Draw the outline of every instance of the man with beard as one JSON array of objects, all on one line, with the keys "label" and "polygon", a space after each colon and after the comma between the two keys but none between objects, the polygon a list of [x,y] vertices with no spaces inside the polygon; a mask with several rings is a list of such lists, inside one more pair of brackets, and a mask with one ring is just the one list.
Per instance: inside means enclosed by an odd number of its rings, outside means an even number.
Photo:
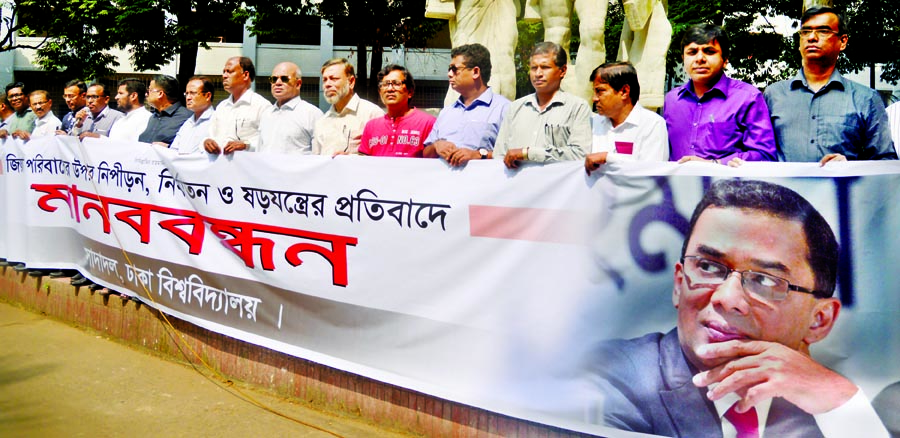
[{"label": "man with beard", "polygon": [[87,89],[87,85],[82,81],[77,79],[73,79],[65,84],[63,96],[66,104],[71,111],[63,116],[61,130],[56,133],[62,135],[70,133],[75,123],[75,116],[80,110],[86,106],[86,101],[85,97]]},{"label": "man with beard", "polygon": [[385,112],[375,104],[359,97],[354,91],[356,77],[353,65],[346,58],[334,58],[326,62],[322,67],[321,71],[323,92],[325,99],[331,106],[324,116],[316,121],[314,132],[313,154],[332,156],[339,154],[355,154],[358,149],[363,129],[368,121],[383,116]]},{"label": "man with beard", "polygon": [[105,87],[102,83],[94,82],[88,88],[86,97],[87,103],[87,107],[78,112],[75,117],[76,121],[73,129],[77,130],[80,140],[89,137],[98,138],[102,136],[108,136],[110,131],[116,122],[123,118],[124,114],[108,107],[109,95]]},{"label": "man with beard", "polygon": [[323,113],[319,108],[303,100],[299,95],[302,82],[300,68],[292,62],[282,62],[275,66],[269,79],[272,94],[276,101],[263,116],[260,123],[259,151],[298,154],[312,154],[313,132],[316,120],[322,117]]},{"label": "man with beard", "polygon": [[212,82],[206,76],[193,76],[187,83],[185,95],[187,108],[193,112],[193,116],[188,118],[180,128],[170,148],[181,154],[193,154],[203,152],[203,142],[209,135],[210,122],[215,112],[212,106],[214,89]]},{"label": "man with beard", "polygon": [[25,85],[21,82],[16,82],[6,86],[7,99],[15,114],[8,122],[8,127],[4,130],[0,130],[0,138],[4,138],[10,134],[16,135],[19,131],[30,134],[34,129],[36,117],[29,107],[29,101],[26,92]]},{"label": "man with beard", "polygon": [[138,141],[138,137],[146,128],[149,120],[152,114],[144,107],[144,103],[147,92],[146,86],[141,82],[133,78],[129,78],[119,81],[117,93],[115,97],[119,110],[125,113],[125,116],[114,125],[108,136],[112,139],[116,139],[132,141]]},{"label": "man with beard", "polygon": [[492,70],[491,58],[488,49],[480,44],[475,43],[457,47],[451,50],[451,61],[447,73],[451,88],[461,96],[454,103],[444,108],[439,115],[433,129],[426,140],[425,157],[440,157],[453,166],[462,166],[470,160],[492,158],[492,152],[502,120],[510,104],[510,100],[499,94],[495,94],[488,85]]},{"label": "man with beard", "polygon": [[219,104],[211,121],[210,130],[210,137],[204,141],[204,147],[207,152],[214,154],[224,153],[229,154],[241,150],[254,150],[257,146],[259,135],[259,125],[263,114],[269,109],[271,104],[264,98],[251,89],[251,84],[255,79],[255,68],[251,59],[244,57],[231,57],[226,63],[223,69],[223,87],[231,95]]}]

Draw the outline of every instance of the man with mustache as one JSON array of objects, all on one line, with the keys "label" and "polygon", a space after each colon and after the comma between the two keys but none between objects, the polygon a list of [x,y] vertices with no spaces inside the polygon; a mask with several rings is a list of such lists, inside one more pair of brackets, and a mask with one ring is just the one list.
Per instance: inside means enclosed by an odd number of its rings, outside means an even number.
[{"label": "man with mustache", "polygon": [[561,83],[567,72],[567,54],[562,47],[552,42],[540,42],[533,48],[529,63],[529,77],[535,93],[516,100],[510,105],[499,130],[493,153],[494,158],[503,159],[506,166],[512,170],[524,162],[534,162],[543,163],[570,160],[583,160],[591,145],[590,107],[585,101],[560,89]]},{"label": "man with mustache", "polygon": [[778,149],[778,161],[801,162],[818,162],[822,165],[830,161],[898,159],[891,137],[888,118],[882,100],[876,91],[842,77],[835,67],[841,52],[847,47],[848,37],[845,18],[830,7],[813,7],[806,10],[801,18],[800,41],[799,45],[802,58],[802,69],[791,79],[775,83],[765,90],[765,97],[771,113]]},{"label": "man with mustache", "polygon": [[715,181],[693,212],[679,262],[675,264],[672,302],[677,311],[677,327],[666,334],[652,333],[636,339],[607,341],[591,357],[590,369],[603,394],[603,419],[607,425],[631,431],[681,437],[844,436],[887,437],[887,432],[862,391],[848,379],[816,362],[810,355],[810,346],[828,336],[836,321],[842,304],[834,295],[838,264],[838,243],[828,223],[810,203],[792,190],[768,182],[732,180]]},{"label": "man with mustache", "polygon": [[35,126],[36,117],[29,105],[29,98],[26,92],[25,85],[21,82],[15,82],[7,85],[5,89],[7,100],[15,114],[7,120],[8,126],[0,131],[0,139],[5,138],[10,134],[16,137],[21,138],[31,133]]},{"label": "man with mustache", "polygon": [[456,101],[442,110],[438,117],[434,127],[426,141],[425,157],[440,157],[454,167],[462,166],[470,160],[492,158],[492,152],[501,123],[511,101],[499,94],[495,94],[492,88],[487,85],[491,78],[492,68],[490,52],[482,44],[474,43],[453,48],[451,52],[451,60],[448,70],[448,78],[451,88],[460,95]]},{"label": "man with mustache", "polygon": [[387,110],[385,116],[371,120],[366,125],[363,131],[358,153],[362,155],[398,157],[423,157],[424,141],[426,140],[435,122],[435,117],[410,105],[415,91],[415,84],[413,76],[405,67],[394,64],[388,64],[377,74],[381,99]]},{"label": "man with mustache", "polygon": [[331,106],[322,118],[317,119],[314,130],[313,154],[331,156],[342,154],[355,154],[358,149],[363,129],[368,121],[383,116],[385,112],[374,103],[360,98],[354,91],[356,79],[354,67],[346,58],[334,58],[325,62],[320,71],[321,75],[323,92],[325,99]]},{"label": "man with mustache", "polygon": [[670,91],[665,97],[664,112],[671,147],[670,160],[682,163],[689,161],[702,161],[737,166],[743,161],[775,161],[775,145],[769,112],[762,94],[752,85],[730,78],[724,74],[730,51],[729,37],[720,27],[708,24],[700,24],[689,27],[681,41],[684,68],[690,79],[687,83]]},{"label": "man with mustache", "polygon": [[206,151],[212,154],[229,154],[241,150],[255,150],[258,144],[259,132],[259,126],[262,116],[271,106],[270,102],[251,89],[251,85],[255,78],[256,72],[252,60],[246,57],[233,57],[228,59],[223,69],[223,88],[230,93],[229,97],[218,104],[213,115],[209,129],[210,138],[204,140],[203,146]]},{"label": "man with mustache", "polygon": [[98,82],[94,82],[88,86],[86,97],[87,106],[78,112],[75,116],[75,124],[73,128],[73,132],[78,135],[80,139],[90,137],[94,138],[107,137],[112,128],[120,119],[124,118],[124,114],[108,107],[108,102],[110,97],[105,85]]}]

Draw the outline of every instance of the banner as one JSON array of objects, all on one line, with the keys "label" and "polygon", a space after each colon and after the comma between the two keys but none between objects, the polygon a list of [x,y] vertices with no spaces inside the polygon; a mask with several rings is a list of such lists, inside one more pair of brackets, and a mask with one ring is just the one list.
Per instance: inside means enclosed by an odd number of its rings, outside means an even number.
[{"label": "banner", "polygon": [[672,300],[674,266],[678,263],[692,211],[713,180],[735,178],[764,180],[796,190],[825,217],[842,245],[837,293],[843,307],[832,333],[811,347],[812,357],[857,383],[870,399],[900,377],[900,321],[900,275],[894,265],[900,258],[900,163],[839,163],[835,165],[748,163],[741,168],[666,163],[614,165],[588,176],[580,161],[508,170],[498,161],[471,161],[462,169],[449,168],[443,161],[345,156],[336,158],[239,152],[228,156],[186,156],[145,144],[89,139],[83,143],[63,136],[1,143],[0,256],[40,268],[77,268],[94,281],[135,297],[166,313],[226,335],[329,366],[435,396],[542,423],[603,435],[625,434],[602,425],[602,397],[591,384],[585,366],[599,342],[672,330],[678,318]]}]

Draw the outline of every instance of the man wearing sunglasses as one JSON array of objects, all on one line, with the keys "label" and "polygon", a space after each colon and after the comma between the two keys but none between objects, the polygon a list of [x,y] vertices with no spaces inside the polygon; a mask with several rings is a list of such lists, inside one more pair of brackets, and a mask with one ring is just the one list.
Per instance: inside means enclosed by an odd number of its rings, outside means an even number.
[{"label": "man wearing sunglasses", "polygon": [[440,157],[453,166],[462,166],[470,160],[492,158],[492,152],[499,128],[510,102],[507,98],[494,92],[488,85],[492,72],[490,52],[483,45],[475,43],[452,48],[451,60],[448,70],[448,78],[451,88],[460,95],[458,99],[441,111],[431,132],[425,142],[424,156],[430,158]]},{"label": "man wearing sunglasses", "polygon": [[259,151],[312,155],[312,146],[316,121],[323,116],[323,112],[317,107],[303,100],[300,96],[300,88],[302,83],[300,67],[291,62],[282,62],[275,66],[269,79],[272,94],[276,101],[263,115],[260,124]]},{"label": "man wearing sunglasses", "polygon": [[633,431],[680,437],[724,436],[728,437],[835,436],[887,437],[887,433],[864,394],[853,382],[813,360],[809,347],[829,335],[842,305],[833,295],[837,276],[838,244],[828,223],[805,199],[788,188],[760,181],[723,180],[713,183],[694,211],[679,262],[675,264],[672,302],[677,311],[677,327],[666,334],[654,333],[636,339],[607,341],[600,347],[589,365],[604,396],[603,415],[606,425]]},{"label": "man wearing sunglasses", "polygon": [[800,162],[818,162],[822,165],[830,161],[898,159],[889,130],[889,124],[883,103],[877,92],[841,76],[835,67],[841,52],[847,47],[848,37],[845,18],[830,7],[813,7],[806,10],[801,18],[799,49],[802,57],[802,69],[791,79],[773,84],[765,90],[765,97],[770,110],[776,141],[779,161]]}]

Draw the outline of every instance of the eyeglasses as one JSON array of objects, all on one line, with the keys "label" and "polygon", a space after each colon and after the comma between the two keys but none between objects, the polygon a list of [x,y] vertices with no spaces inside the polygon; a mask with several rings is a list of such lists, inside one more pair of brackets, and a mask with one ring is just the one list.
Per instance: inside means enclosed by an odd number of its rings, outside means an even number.
[{"label": "eyeglasses", "polygon": [[709,260],[699,256],[684,256],[681,260],[686,275],[692,288],[715,288],[721,285],[734,272],[740,273],[743,290],[758,298],[771,301],[782,301],[786,298],[789,291],[811,294],[819,298],[824,298],[831,295],[820,291],[816,291],[791,284],[786,279],[768,274],[749,270],[743,271],[731,269],[720,263]]},{"label": "eyeglasses", "polygon": [[839,32],[833,30],[829,28],[801,28],[798,33],[799,33],[801,37],[805,39],[810,37],[811,35],[815,35],[816,38],[827,38],[833,35],[839,35]]},{"label": "eyeglasses", "polygon": [[91,95],[87,95],[86,98],[86,100],[96,100],[106,96]]},{"label": "eyeglasses", "polygon": [[457,65],[450,65],[448,69],[448,72],[453,74],[454,75],[458,74],[459,71],[467,70],[472,68],[466,66],[460,67],[455,66]]},{"label": "eyeglasses", "polygon": [[7,97],[10,99],[15,99],[24,97],[24,94],[22,93],[18,93],[14,94],[9,94]]},{"label": "eyeglasses", "polygon": [[282,83],[286,83],[285,84],[289,83],[291,77],[284,75],[280,76],[271,76],[269,77],[269,81],[271,84],[275,84],[280,79]]},{"label": "eyeglasses", "polygon": [[184,95],[186,97],[194,97],[194,96],[207,94],[209,92],[203,92],[187,91],[189,92],[185,92]]},{"label": "eyeglasses", "polygon": [[148,96],[153,92],[162,92],[162,89],[158,89],[148,88],[146,95]]},{"label": "eyeglasses", "polygon": [[378,84],[380,89],[384,90],[391,89],[395,89],[399,90],[405,83],[401,81],[395,80],[390,81],[383,81]]}]

